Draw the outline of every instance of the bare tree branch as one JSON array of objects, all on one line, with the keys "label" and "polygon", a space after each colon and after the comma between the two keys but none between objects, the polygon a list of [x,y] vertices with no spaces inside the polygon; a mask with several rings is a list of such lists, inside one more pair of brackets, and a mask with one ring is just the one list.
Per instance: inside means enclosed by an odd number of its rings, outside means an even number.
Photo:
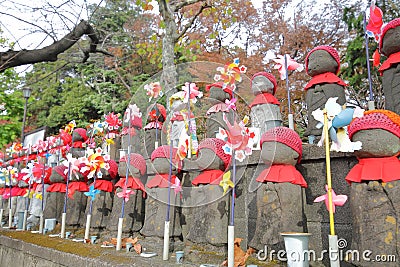
[{"label": "bare tree branch", "polygon": [[196,14],[195,13],[187,24],[186,24],[177,37],[177,40],[181,38],[187,31],[187,30],[191,28],[194,22],[197,18],[203,11],[204,9],[212,7],[206,3],[208,2],[204,2],[202,6],[200,8]]},{"label": "bare tree branch", "polygon": [[[199,2],[203,2],[205,0],[185,0],[187,1],[182,1],[175,3],[175,1],[170,1],[170,5],[173,11],[176,12],[182,8],[186,6],[188,6]],[[206,5],[206,2],[205,3]]]},{"label": "bare tree branch", "polygon": [[82,20],[74,29],[60,40],[50,45],[40,49],[15,51],[11,50],[4,52],[0,52],[0,73],[9,68],[29,64],[41,62],[53,62],[57,60],[59,54],[65,51],[74,45],[83,35],[87,35],[90,39],[90,46],[88,50],[84,52],[85,56],[83,60],[87,60],[89,53],[95,53],[99,52],[110,56],[111,54],[105,51],[97,49],[97,47],[99,40],[92,26],[86,21]]}]

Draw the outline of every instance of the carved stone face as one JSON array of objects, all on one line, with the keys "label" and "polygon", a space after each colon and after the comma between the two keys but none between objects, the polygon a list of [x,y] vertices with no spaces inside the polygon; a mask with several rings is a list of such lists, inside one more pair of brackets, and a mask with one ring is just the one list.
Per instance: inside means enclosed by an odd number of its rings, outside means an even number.
[{"label": "carved stone face", "polygon": [[[169,173],[170,163],[169,159],[165,158],[155,158],[152,163],[153,163],[154,168],[157,172],[161,174],[165,174]],[[176,168],[176,167],[173,163],[172,168],[173,174],[175,174]]]},{"label": "carved stone face", "polygon": [[382,46],[382,53],[388,56],[394,53],[400,52],[400,27],[395,27],[397,28],[390,29],[387,31],[383,39]]},{"label": "carved stone face", "polygon": [[197,162],[199,169],[204,170],[216,170],[221,169],[219,170],[224,170],[224,164],[222,160],[217,156],[213,150],[206,148],[202,148],[199,152]]},{"label": "carved stone face", "polygon": [[226,99],[230,99],[230,95],[226,92],[221,89],[222,88],[216,87],[211,87],[210,89],[210,93],[209,98],[212,103],[213,101],[213,104],[219,102],[225,102]]},{"label": "carved stone face", "polygon": [[266,77],[262,75],[257,75],[259,76],[254,77],[252,81],[252,91],[254,95],[257,95],[263,93],[268,93],[273,94],[273,90],[274,86],[272,82]]},{"label": "carved stone face", "polygon": [[265,164],[277,164],[296,165],[297,161],[298,161],[299,155],[298,153],[288,146],[279,142],[264,142],[262,145],[261,158]]},{"label": "carved stone face", "polygon": [[323,50],[316,50],[309,55],[308,60],[308,74],[313,77],[313,76],[324,73],[328,72],[335,73],[338,67],[338,63],[335,60],[327,51]]},{"label": "carved stone face", "polygon": [[362,149],[354,152],[355,155],[360,158],[372,158],[387,157],[394,156],[398,154],[400,150],[400,139],[395,135],[388,131],[381,129],[372,129],[368,130],[362,130],[355,133],[352,137],[352,141],[362,141]]}]

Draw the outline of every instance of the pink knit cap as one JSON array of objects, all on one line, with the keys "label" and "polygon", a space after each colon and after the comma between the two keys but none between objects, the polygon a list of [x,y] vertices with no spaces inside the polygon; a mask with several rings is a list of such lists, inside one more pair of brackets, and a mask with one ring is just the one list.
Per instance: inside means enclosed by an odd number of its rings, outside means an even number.
[{"label": "pink knit cap", "polygon": [[[86,129],[81,128],[77,128],[72,132],[79,134],[79,135],[82,139],[84,142],[88,139],[87,134],[87,133]],[[75,140],[73,141],[78,141],[76,140]]]},{"label": "pink knit cap", "polygon": [[381,129],[389,131],[395,135],[400,138],[400,116],[392,111],[386,110],[372,110],[364,112],[364,116],[360,118],[356,118],[352,121],[348,127],[348,132],[350,139],[352,138],[355,133],[362,130],[375,129]]},{"label": "pink knit cap", "polygon": [[263,76],[265,77],[273,83],[273,94],[275,94],[277,87],[277,82],[275,77],[271,73],[265,72],[259,72],[255,74],[254,74],[252,78],[251,79],[251,87],[252,85],[253,79],[258,76]]},{"label": "pink knit cap", "polygon": [[[135,153],[131,153],[130,156],[130,165],[134,166],[135,168],[139,170],[142,175],[144,175],[146,172],[146,164],[145,160],[142,155]],[[127,155],[120,159],[120,162],[126,162],[128,157]]]},{"label": "pink knit cap", "polygon": [[114,179],[115,179],[118,173],[118,165],[115,161],[110,159],[106,162],[110,165],[109,166],[108,172],[111,178]]},{"label": "pink knit cap", "polygon": [[[396,18],[388,23],[382,30],[381,36],[379,42],[379,47],[380,51],[382,50],[383,42],[384,37],[387,31],[391,29],[393,29],[399,26],[400,26],[400,18]],[[385,55],[388,56],[390,55]]]},{"label": "pink knit cap", "polygon": [[318,46],[311,50],[307,55],[305,60],[306,70],[307,74],[308,72],[308,60],[310,55],[314,52],[318,50],[324,50],[328,52],[334,59],[337,62],[338,66],[336,72],[336,74],[338,74],[340,69],[340,58],[338,52],[334,48],[330,46],[322,45],[323,46]]},{"label": "pink knit cap", "polygon": [[288,146],[298,153],[299,157],[298,162],[300,162],[302,155],[302,142],[298,134],[293,130],[289,128],[281,126],[270,129],[262,135],[260,142],[261,143],[261,147],[264,142],[279,142]]},{"label": "pink knit cap", "polygon": [[225,169],[227,168],[230,163],[231,159],[231,155],[225,153],[222,147],[223,146],[227,143],[222,140],[217,138],[205,138],[199,145],[199,150],[206,148],[210,149],[215,152],[215,153],[224,163]]}]

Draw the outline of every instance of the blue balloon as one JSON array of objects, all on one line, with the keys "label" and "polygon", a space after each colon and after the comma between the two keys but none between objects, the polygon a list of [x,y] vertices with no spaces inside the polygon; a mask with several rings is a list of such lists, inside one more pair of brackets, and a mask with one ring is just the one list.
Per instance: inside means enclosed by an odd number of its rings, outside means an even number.
[{"label": "blue balloon", "polygon": [[340,128],[349,125],[353,118],[354,110],[353,108],[347,108],[343,110],[336,116],[334,118],[332,121],[332,126],[336,128]]}]

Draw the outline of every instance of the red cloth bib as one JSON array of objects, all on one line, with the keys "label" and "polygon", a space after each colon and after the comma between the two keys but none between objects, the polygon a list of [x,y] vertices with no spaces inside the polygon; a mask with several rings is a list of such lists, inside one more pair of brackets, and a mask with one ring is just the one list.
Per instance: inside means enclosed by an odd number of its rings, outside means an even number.
[{"label": "red cloth bib", "polygon": [[87,183],[86,182],[76,181],[74,182],[69,182],[68,187],[68,197],[72,199],[73,199],[73,195],[75,192],[76,191],[83,192],[87,192],[89,191],[89,187]]},{"label": "red cloth bib", "polygon": [[49,192],[58,192],[65,193],[66,191],[66,184],[64,183],[54,183],[52,184],[48,187],[46,191]]},{"label": "red cloth bib", "polygon": [[[146,186],[149,188],[159,187],[160,188],[168,188],[169,184],[168,185],[169,174],[157,174],[156,176],[149,181],[147,182]],[[171,178],[171,184],[175,184],[176,175],[172,175]]]},{"label": "red cloth bib", "polygon": [[[108,192],[112,192],[114,188],[113,183],[111,181],[105,180],[100,179],[95,181],[94,188],[103,191]],[[90,186],[94,184],[92,182],[92,184]]]},{"label": "red cloth bib", "polygon": [[359,159],[359,163],[354,166],[350,171],[346,177],[346,180],[350,185],[352,182],[373,181],[391,182],[390,181],[400,180],[400,162],[397,157],[393,156],[394,157],[376,158],[367,158]]},{"label": "red cloth bib", "polygon": [[249,107],[251,108],[252,107],[256,105],[265,104],[274,104],[279,106],[280,104],[280,103],[276,97],[269,93],[264,93],[256,95],[256,96],[252,102]]},{"label": "red cloth bib", "polygon": [[337,76],[334,74],[330,72],[328,72],[326,73],[320,74],[313,77],[312,78],[307,84],[304,89],[305,91],[314,86],[319,84],[330,83],[330,84],[335,83],[344,86],[348,86],[348,84],[347,84]]},{"label": "red cloth bib", "polygon": [[390,68],[392,65],[400,62],[400,52],[399,52],[392,54],[386,59],[378,70],[379,71],[381,76],[382,76],[384,71]]},{"label": "red cloth bib", "polygon": [[200,184],[208,184],[219,185],[220,182],[224,173],[222,170],[205,170],[199,175],[193,179],[192,184],[196,186]]},{"label": "red cloth bib", "polygon": [[306,188],[308,187],[306,182],[301,174],[294,166],[290,165],[272,165],[271,167],[266,169],[262,171],[256,180],[256,181],[261,182],[272,182],[281,183],[288,182],[290,183],[299,185]]}]

